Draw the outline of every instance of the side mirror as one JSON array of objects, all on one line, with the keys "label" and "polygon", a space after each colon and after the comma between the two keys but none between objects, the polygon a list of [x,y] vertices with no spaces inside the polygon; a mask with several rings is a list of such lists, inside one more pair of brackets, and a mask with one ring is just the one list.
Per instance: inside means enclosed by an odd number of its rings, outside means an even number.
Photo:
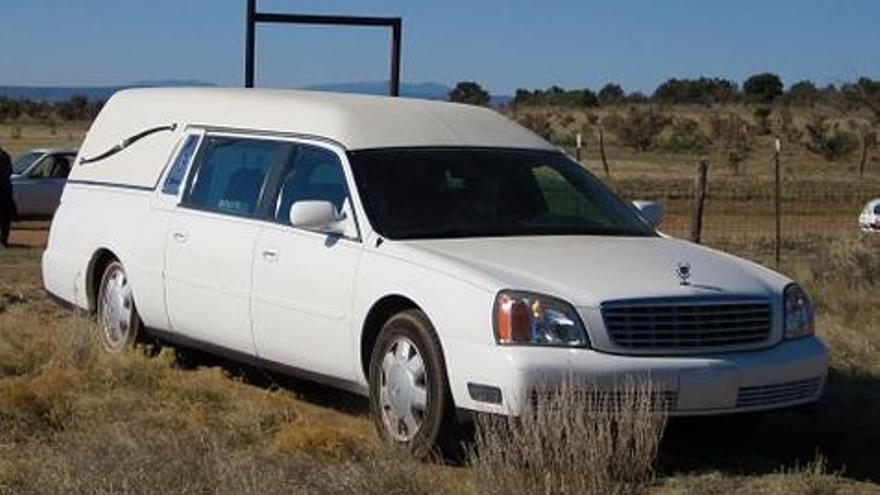
[{"label": "side mirror", "polygon": [[342,230],[338,224],[345,219],[344,215],[338,215],[333,204],[329,201],[311,200],[293,202],[289,215],[289,222],[295,227],[311,230],[316,230],[333,233],[341,233]]},{"label": "side mirror", "polygon": [[637,209],[639,213],[648,224],[654,228],[657,228],[662,221],[663,217],[663,207],[658,201],[650,201],[638,200],[632,202],[633,206]]}]

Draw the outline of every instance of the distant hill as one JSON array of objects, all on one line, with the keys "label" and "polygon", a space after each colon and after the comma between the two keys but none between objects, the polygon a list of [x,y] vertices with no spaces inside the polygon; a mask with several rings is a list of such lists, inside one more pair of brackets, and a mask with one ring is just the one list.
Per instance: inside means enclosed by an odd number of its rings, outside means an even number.
[{"label": "distant hill", "polygon": [[[215,84],[195,79],[162,79],[139,81],[127,85],[111,86],[0,86],[0,97],[19,99],[27,98],[32,100],[53,101],[65,100],[75,95],[82,95],[90,99],[105,100],[119,90],[140,87],[211,87]],[[363,82],[348,82],[311,85],[301,88],[306,90],[363,94],[388,95],[388,83],[383,81],[365,81]],[[446,100],[451,88],[443,83],[433,82],[402,83],[401,96],[434,100]],[[511,101],[511,96],[492,96],[492,104],[497,106]]]},{"label": "distant hill", "polygon": [[0,86],[0,97],[19,99],[27,98],[32,100],[53,101],[65,100],[75,95],[85,96],[90,99],[105,100],[119,90],[140,87],[210,87],[215,85],[207,82],[191,79],[165,79],[161,80],[152,80],[140,81],[126,85],[112,86]]}]

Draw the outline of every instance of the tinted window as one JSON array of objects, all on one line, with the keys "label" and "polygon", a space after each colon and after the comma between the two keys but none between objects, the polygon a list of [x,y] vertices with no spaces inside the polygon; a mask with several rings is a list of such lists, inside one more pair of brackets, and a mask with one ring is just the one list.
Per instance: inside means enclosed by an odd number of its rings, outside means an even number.
[{"label": "tinted window", "polygon": [[876,215],[880,215],[880,205],[876,205],[874,209],[874,214]]},{"label": "tinted window", "polygon": [[199,155],[199,162],[186,203],[193,206],[238,215],[255,215],[259,203],[273,165],[290,154],[291,145],[279,142],[236,138],[206,137],[205,141],[204,152]]},{"label": "tinted window", "polygon": [[47,155],[28,172],[28,176],[34,178],[66,178],[70,172],[72,157],[64,155]]},{"label": "tinted window", "polygon": [[345,178],[341,164],[336,154],[326,149],[303,145],[297,147],[287,164],[281,179],[281,185],[275,207],[275,220],[288,224],[290,208],[296,201],[311,200],[330,201],[341,213],[348,195]]},{"label": "tinted window", "polygon": [[564,235],[607,235],[640,236],[654,235],[653,230],[641,220],[632,207],[623,202],[581,166],[558,152],[487,149],[399,149],[395,150],[366,150],[351,153],[352,168],[362,201],[372,224],[380,234],[393,239],[492,236]]},{"label": "tinted window", "polygon": [[187,167],[195,152],[199,141],[199,135],[192,135],[187,137],[185,142],[177,156],[169,172],[163,185],[162,192],[166,194],[176,195],[177,194],[186,174]]}]

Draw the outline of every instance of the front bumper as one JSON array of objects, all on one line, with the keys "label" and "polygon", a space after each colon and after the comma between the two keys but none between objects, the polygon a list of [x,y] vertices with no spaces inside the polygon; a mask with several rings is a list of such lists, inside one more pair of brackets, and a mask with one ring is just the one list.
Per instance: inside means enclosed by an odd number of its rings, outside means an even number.
[{"label": "front bumper", "polygon": [[[826,348],[818,338],[810,337],[793,341],[787,341],[766,349],[740,352],[686,356],[629,356],[609,354],[587,349],[573,349],[489,346],[456,341],[444,343],[452,393],[457,406],[464,409],[499,414],[518,415],[534,392],[543,388],[556,386],[566,381],[587,384],[595,390],[610,389],[628,379],[645,378],[651,380],[656,391],[669,398],[668,407],[672,416],[693,416],[769,410],[817,402],[823,390],[827,373],[828,360]],[[487,387],[500,389],[500,403],[493,403],[473,392]]]}]

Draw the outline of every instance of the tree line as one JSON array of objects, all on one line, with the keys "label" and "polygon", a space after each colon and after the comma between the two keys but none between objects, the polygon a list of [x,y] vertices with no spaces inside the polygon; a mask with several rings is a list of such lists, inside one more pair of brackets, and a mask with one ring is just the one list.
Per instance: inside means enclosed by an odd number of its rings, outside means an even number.
[{"label": "tree line", "polygon": [[[799,106],[813,106],[822,104],[847,110],[864,106],[867,102],[880,110],[880,81],[865,77],[839,85],[831,84],[821,87],[809,80],[798,81],[786,88],[781,78],[774,73],[760,73],[747,78],[741,86],[732,80],[714,77],[684,78],[673,78],[661,83],[650,96],[637,91],[628,93],[618,83],[608,83],[596,92],[589,88],[567,89],[555,85],[545,89],[517,89],[510,104],[516,106],[577,106],[589,108],[630,103],[691,104],[711,105],[736,103],[757,104],[768,104],[781,103]],[[449,100],[478,105],[488,105],[490,101],[489,93],[476,82],[466,81],[457,84],[449,94]]]},{"label": "tree line", "polygon": [[12,122],[24,119],[41,122],[72,121],[90,121],[95,118],[105,103],[103,100],[93,99],[80,95],[74,95],[65,100],[57,101],[33,100],[28,98],[16,99],[0,96],[0,122]]}]

